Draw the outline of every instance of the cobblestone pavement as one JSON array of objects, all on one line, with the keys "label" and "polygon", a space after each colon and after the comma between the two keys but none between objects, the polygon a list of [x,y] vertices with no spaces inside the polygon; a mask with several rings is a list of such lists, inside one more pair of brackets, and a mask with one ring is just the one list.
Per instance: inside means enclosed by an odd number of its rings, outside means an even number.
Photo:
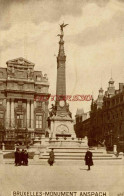
[{"label": "cobblestone pavement", "polygon": [[104,191],[108,191],[110,192],[110,196],[115,196],[119,194],[124,192],[124,165],[96,165],[91,168],[91,171],[86,171],[87,167],[85,166],[64,166],[58,165],[52,166],[46,165],[38,165],[20,166],[16,167],[13,165],[0,165],[0,196],[9,196],[12,190],[13,191],[68,191]]}]

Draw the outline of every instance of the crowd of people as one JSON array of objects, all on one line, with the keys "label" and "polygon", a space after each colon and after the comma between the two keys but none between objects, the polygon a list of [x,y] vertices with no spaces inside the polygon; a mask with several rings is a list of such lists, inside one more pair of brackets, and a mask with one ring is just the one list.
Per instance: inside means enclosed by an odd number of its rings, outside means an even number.
[{"label": "crowd of people", "polygon": [[[15,152],[15,166],[28,165],[28,154],[27,150],[22,149],[21,151],[18,147]],[[93,164],[92,156],[92,152],[88,149],[87,148],[87,152],[86,152],[84,160],[85,160],[85,165],[89,166],[88,167],[88,170],[90,170],[90,166],[94,165]],[[55,158],[54,153],[54,149],[51,149],[50,154],[49,152],[49,157],[48,162],[50,166],[54,166],[53,165],[55,161],[54,160]]]},{"label": "crowd of people", "polygon": [[19,166],[23,165],[27,166],[28,164],[28,154],[27,150],[23,149],[21,151],[18,147],[15,152],[15,166]]}]

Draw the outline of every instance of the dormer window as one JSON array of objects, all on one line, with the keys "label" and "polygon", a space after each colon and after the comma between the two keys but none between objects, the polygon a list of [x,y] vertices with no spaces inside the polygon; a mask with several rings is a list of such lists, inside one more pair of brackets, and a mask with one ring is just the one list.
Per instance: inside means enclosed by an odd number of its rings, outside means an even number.
[{"label": "dormer window", "polygon": [[36,77],[37,81],[41,81],[41,76],[38,76]]}]

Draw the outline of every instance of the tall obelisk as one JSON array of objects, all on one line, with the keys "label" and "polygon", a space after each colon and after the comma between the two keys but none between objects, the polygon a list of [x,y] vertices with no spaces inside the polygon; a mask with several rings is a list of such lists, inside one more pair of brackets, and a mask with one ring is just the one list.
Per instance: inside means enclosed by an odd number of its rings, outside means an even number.
[{"label": "tall obelisk", "polygon": [[64,34],[63,29],[65,26],[63,23],[61,26],[60,24],[61,34],[57,35],[60,37],[59,46],[59,50],[57,58],[57,81],[56,85],[57,83],[56,90],[56,106],[58,116],[61,112],[67,113],[66,99],[63,98],[66,98],[66,68],[65,66],[66,58],[64,50],[64,39],[63,41]]},{"label": "tall obelisk", "polygon": [[68,25],[63,23],[63,24],[60,25],[60,34],[57,35],[60,37],[59,46],[59,50],[57,58],[57,74],[56,93],[56,98],[55,105],[53,108],[53,112],[52,110],[50,118],[51,126],[51,137],[57,137],[61,136],[70,137],[75,137],[75,134],[73,126],[73,121],[71,116],[71,112],[69,110],[69,105],[66,101],[66,65],[65,67],[66,58],[64,50],[64,43],[63,36],[64,38],[64,33],[63,29]]}]

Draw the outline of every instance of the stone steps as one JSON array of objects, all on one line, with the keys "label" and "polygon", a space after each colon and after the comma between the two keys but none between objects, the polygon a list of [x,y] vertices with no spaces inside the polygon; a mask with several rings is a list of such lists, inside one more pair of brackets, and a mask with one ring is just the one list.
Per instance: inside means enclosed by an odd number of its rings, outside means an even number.
[{"label": "stone steps", "polygon": [[[77,161],[84,160],[85,154],[87,150],[87,148],[85,147],[75,147],[71,146],[73,147],[54,147],[54,149],[55,161],[59,161],[57,160],[64,161]],[[105,149],[91,148],[90,150],[93,154],[93,160],[105,160],[103,161],[112,160],[120,160],[123,158],[117,157],[113,154],[108,154]],[[45,152],[40,154],[40,155],[39,159],[44,160],[48,160],[49,156],[49,153],[53,147],[48,147],[50,148],[47,148]]]},{"label": "stone steps", "polygon": [[[87,152],[85,151],[63,151],[57,150],[59,151],[54,150],[54,154],[57,154],[62,153],[60,154],[64,153],[62,154],[69,154],[67,153],[72,154],[85,154]],[[94,154],[105,154],[107,153],[100,151],[102,152],[98,151],[100,152],[90,151]],[[47,150],[46,153],[49,153],[50,151],[51,150]]]},{"label": "stone steps", "polygon": [[[55,158],[60,157],[83,157],[84,159],[85,155],[79,154],[74,155],[74,154],[67,153],[65,154],[55,154]],[[110,155],[106,154],[108,155],[101,154],[99,155],[93,155],[93,159],[95,157],[113,157],[113,155]],[[49,157],[49,154],[45,154],[41,156],[42,158],[42,156],[45,157]]]},{"label": "stone steps", "polygon": [[[69,156],[67,155],[74,156],[85,156],[85,153],[87,152],[71,152],[67,151],[65,152],[61,151],[63,152],[58,151],[57,153],[55,150],[54,155],[57,156],[62,155]],[[107,154],[103,152],[93,152],[93,156],[97,156],[98,154],[98,156],[102,155],[105,156],[103,155],[109,156],[113,156],[113,154]],[[45,155],[49,155],[49,152],[51,151],[47,151],[43,154]]]},{"label": "stone steps", "polygon": [[[84,157],[55,157],[55,161],[58,160],[84,160]],[[94,157],[93,160],[117,160],[122,158],[114,157]],[[43,157],[42,157],[39,159],[46,160],[44,159],[48,160],[49,157],[47,156]]]},{"label": "stone steps", "polygon": [[[55,157],[55,165],[83,165],[83,164],[85,165],[84,157],[87,150],[87,147],[77,147],[73,146],[69,147],[58,146],[60,147],[54,146],[54,151]],[[104,148],[100,148],[92,147],[94,148],[90,148],[90,150],[93,154],[93,162],[96,164],[122,164],[123,161],[123,157],[121,156],[117,157],[112,153],[107,153],[105,149]],[[34,159],[29,159],[29,165],[48,165],[49,153],[53,147],[53,146],[51,146],[47,147],[35,148],[35,152]],[[4,159],[4,163],[7,164],[13,164],[14,166],[14,159]],[[32,152],[32,149],[29,150]]]}]

